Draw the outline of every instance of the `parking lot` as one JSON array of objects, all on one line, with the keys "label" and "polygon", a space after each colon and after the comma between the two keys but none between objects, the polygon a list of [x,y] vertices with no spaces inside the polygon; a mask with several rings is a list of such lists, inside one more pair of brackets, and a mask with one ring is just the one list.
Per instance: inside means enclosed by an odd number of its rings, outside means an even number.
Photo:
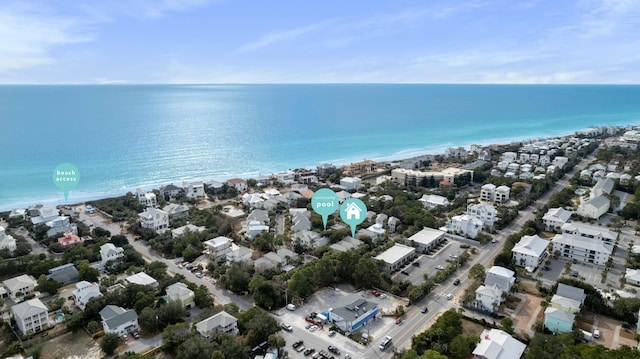
[{"label": "parking lot", "polygon": [[[292,311],[284,309],[277,312],[279,322],[291,325],[291,331],[281,331],[287,342],[287,348],[290,358],[306,358],[302,352],[298,353],[291,345],[298,340],[302,340],[305,347],[313,347],[316,351],[325,350],[331,345],[339,349],[343,355],[348,354],[354,358],[363,358],[360,354],[368,348],[340,334],[329,336],[329,327],[313,329],[307,327],[309,323],[304,318],[312,312],[319,313],[325,312],[344,296],[352,293],[348,288],[335,289],[327,288],[317,292],[309,298],[305,304]],[[383,317],[379,315],[376,319],[369,321],[360,332],[368,335],[372,343],[377,343],[382,336],[383,329],[396,325],[394,316]],[[376,297],[371,292],[361,292],[367,301],[376,303],[380,312],[394,311],[397,305],[405,303],[401,300],[387,293],[384,298]]]},{"label": "parking lot", "polygon": [[457,256],[463,253],[466,249],[460,248],[460,242],[448,240],[439,249],[439,250],[432,254],[422,254],[417,256],[415,260],[393,275],[392,278],[395,282],[410,280],[413,284],[418,285],[424,282],[424,274],[431,276],[438,270],[444,269],[446,267],[452,262],[457,260]]}]

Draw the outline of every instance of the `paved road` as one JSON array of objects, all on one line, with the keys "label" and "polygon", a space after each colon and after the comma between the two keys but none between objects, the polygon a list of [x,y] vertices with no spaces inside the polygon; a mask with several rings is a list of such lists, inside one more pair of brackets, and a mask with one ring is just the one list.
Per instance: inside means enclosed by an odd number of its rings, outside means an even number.
[{"label": "paved road", "polygon": [[[458,308],[459,295],[464,292],[465,285],[453,286],[451,279],[436,287],[425,299],[409,308],[403,322],[399,325],[388,328],[380,337],[388,335],[393,338],[393,347],[383,352],[379,351],[378,341],[359,356],[354,357],[371,358],[391,358],[394,349],[409,349],[411,345],[411,337],[427,329],[432,322],[438,317],[440,313],[452,308]],[[580,171],[593,160],[592,156],[584,159],[570,172],[562,179],[557,182],[547,193],[527,208],[520,211],[515,220],[493,237],[499,242],[496,244],[488,244],[484,250],[471,257],[467,265],[453,277],[464,279],[468,278],[468,270],[475,264],[480,262],[486,269],[492,261],[501,251],[508,236],[519,231],[524,224],[535,217],[534,210],[546,203],[552,195],[565,187],[576,172]],[[425,306],[429,307],[429,312],[424,314],[419,311]],[[444,297],[449,293],[455,297],[450,301]]]},{"label": "paved road", "polygon": [[[251,298],[238,296],[224,289],[218,287],[205,278],[198,278],[191,272],[184,269],[178,268],[177,263],[170,259],[164,258],[154,252],[151,252],[143,241],[134,241],[131,234],[124,235],[129,239],[129,242],[137,252],[141,254],[146,261],[159,261],[166,264],[168,273],[171,275],[178,273],[182,274],[185,278],[199,285],[205,285],[214,296],[216,303],[223,304],[234,302],[242,309],[248,309],[253,306],[253,302]],[[105,216],[98,213],[90,215],[84,213],[84,206],[81,205],[76,208],[80,213],[80,220],[86,223],[90,223],[108,230],[113,234],[120,234],[120,223],[113,223]]]}]

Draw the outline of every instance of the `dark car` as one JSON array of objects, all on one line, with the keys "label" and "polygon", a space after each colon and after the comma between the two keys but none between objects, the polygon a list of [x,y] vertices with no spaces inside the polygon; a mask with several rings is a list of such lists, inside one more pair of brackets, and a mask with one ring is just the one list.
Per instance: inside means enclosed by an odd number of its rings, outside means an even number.
[{"label": "dark car", "polygon": [[413,266],[420,267],[420,262],[416,261],[412,263]]},{"label": "dark car", "polygon": [[631,328],[631,324],[625,321],[623,322],[621,322],[622,329],[623,328],[627,329]]},{"label": "dark car", "polygon": [[455,279],[453,283],[453,285],[457,286],[458,285],[460,284],[460,279]]},{"label": "dark car", "polygon": [[305,356],[308,356],[314,353],[315,351],[315,349],[313,348],[309,348],[305,350],[304,353]]},{"label": "dark car", "polygon": [[579,276],[579,272],[578,271],[574,271],[570,274],[574,277],[578,277]]},{"label": "dark car", "polygon": [[297,348],[301,345],[303,344],[303,340],[299,340],[295,342],[294,342],[292,346],[293,348]]},{"label": "dark car", "polygon": [[421,311],[422,314],[423,312],[423,314],[428,312],[428,307],[424,307]]},{"label": "dark car", "polygon": [[340,351],[336,347],[330,346],[328,348],[329,352],[334,353],[332,354],[340,355]]}]

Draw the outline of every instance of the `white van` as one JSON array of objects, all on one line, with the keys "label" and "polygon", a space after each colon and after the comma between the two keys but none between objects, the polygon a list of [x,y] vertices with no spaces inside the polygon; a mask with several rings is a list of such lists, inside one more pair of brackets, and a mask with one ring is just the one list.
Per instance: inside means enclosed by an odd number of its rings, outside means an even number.
[{"label": "white van", "polygon": [[600,338],[600,333],[598,329],[595,329],[593,332],[593,338],[597,339]]},{"label": "white van", "polygon": [[287,304],[286,309],[291,311],[295,311],[297,307],[294,304],[290,303],[291,304]]}]

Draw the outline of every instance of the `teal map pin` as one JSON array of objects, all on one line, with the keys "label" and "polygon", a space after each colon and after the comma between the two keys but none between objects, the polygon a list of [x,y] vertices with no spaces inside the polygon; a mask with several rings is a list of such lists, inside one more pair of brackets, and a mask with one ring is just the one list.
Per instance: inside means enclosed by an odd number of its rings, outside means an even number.
[{"label": "teal map pin", "polygon": [[338,209],[339,205],[339,201],[338,197],[336,193],[330,189],[326,188],[322,188],[315,192],[312,198],[312,207],[315,212],[322,216],[323,224],[326,231],[326,229],[328,216],[333,213]]},{"label": "teal map pin", "polygon": [[80,175],[78,170],[76,166],[72,164],[68,163],[64,163],[57,166],[53,172],[52,179],[56,187],[64,192],[65,202],[68,201],[68,197],[69,191],[75,188],[79,183]]},{"label": "teal map pin", "polygon": [[342,220],[346,223],[350,225],[352,233],[352,237],[355,237],[356,226],[363,222],[366,216],[367,210],[365,203],[359,199],[352,198],[347,200],[341,205],[340,210],[340,215]]}]

